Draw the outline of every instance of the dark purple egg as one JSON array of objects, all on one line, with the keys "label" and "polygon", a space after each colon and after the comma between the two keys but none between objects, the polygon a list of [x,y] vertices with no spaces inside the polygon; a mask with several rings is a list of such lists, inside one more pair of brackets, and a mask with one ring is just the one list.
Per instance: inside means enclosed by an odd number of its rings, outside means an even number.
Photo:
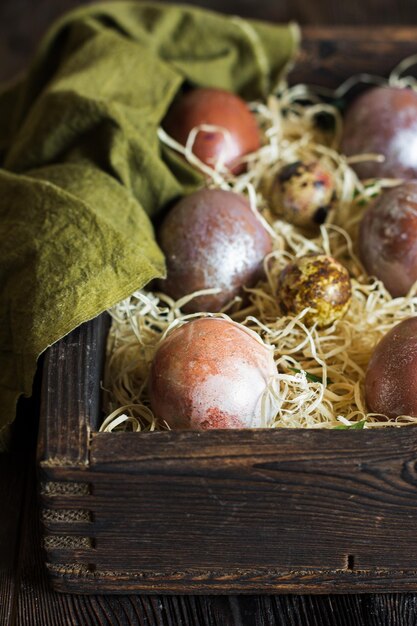
[{"label": "dark purple egg", "polygon": [[220,288],[220,294],[200,296],[192,300],[184,309],[189,312],[202,311],[217,312],[235,296],[242,293],[243,286],[252,286],[263,276],[263,259],[271,250],[272,245],[270,236],[250,207],[247,200],[242,196],[233,192],[214,189],[203,189],[181,199],[170,211],[159,229],[158,238],[160,246],[166,257],[167,269],[167,278],[159,283],[161,290],[176,299],[196,291],[211,288]]},{"label": "dark purple egg", "polygon": [[375,348],[367,368],[365,383],[365,396],[367,407],[370,412],[377,413],[391,417],[405,415],[417,417],[417,317],[412,317],[401,322],[385,335]]},{"label": "dark purple egg", "polygon": [[365,213],[360,226],[359,237],[359,254],[362,262],[368,274],[379,278],[393,297],[402,296],[406,294],[417,279],[417,181],[408,181],[384,192],[372,203]]},{"label": "dark purple egg", "polygon": [[348,156],[365,153],[377,153],[385,156],[385,162],[366,161],[353,166],[360,178],[386,177],[408,179],[417,178],[417,93],[409,89],[384,86],[369,89],[359,96],[352,104],[346,113],[341,150]]}]

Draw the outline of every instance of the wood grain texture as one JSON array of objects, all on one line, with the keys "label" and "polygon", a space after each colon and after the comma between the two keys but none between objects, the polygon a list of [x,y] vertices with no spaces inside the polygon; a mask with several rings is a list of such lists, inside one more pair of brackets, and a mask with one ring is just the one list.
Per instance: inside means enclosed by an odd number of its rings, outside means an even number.
[{"label": "wood grain texture", "polygon": [[[100,383],[105,351],[105,344],[109,320],[108,316],[104,314],[93,323],[86,323],[52,346],[47,353],[42,384],[42,406],[41,411],[43,418],[40,422],[38,463],[62,466],[85,466],[88,462],[88,454],[91,429],[98,426],[101,394]],[[80,345],[84,345],[86,350],[79,350]],[[47,458],[43,456],[47,450]]]},{"label": "wood grain texture", "polygon": [[303,27],[302,32],[302,45],[296,65],[290,75],[290,82],[294,84],[299,83],[304,83],[334,88],[338,86],[350,76],[364,72],[381,76],[388,76],[389,72],[403,59],[417,52],[417,27],[395,27],[387,26],[378,28],[360,27],[344,27]]},{"label": "wood grain texture", "polygon": [[103,596],[94,594],[85,596],[54,592],[48,585],[40,544],[40,537],[36,503],[35,478],[33,472],[28,485],[24,522],[21,533],[20,582],[16,596],[15,616],[12,620],[0,621],[0,626],[220,626],[417,626],[417,596],[409,593],[398,594],[326,595],[235,596],[199,596],[129,595]]}]

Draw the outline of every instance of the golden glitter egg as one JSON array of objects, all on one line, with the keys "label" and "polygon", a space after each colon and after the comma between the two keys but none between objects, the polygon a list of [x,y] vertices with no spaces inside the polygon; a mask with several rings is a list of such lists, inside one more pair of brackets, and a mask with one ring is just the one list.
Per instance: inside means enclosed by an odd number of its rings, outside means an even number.
[{"label": "golden glitter egg", "polygon": [[334,178],[331,172],[317,162],[306,163],[298,161],[284,166],[279,172],[274,175],[269,187],[268,199],[271,211],[275,214],[288,222],[300,227],[309,228],[322,224],[333,207],[336,196]]},{"label": "golden glitter egg", "polygon": [[339,318],[347,311],[351,298],[351,283],[349,274],[347,269],[332,257],[324,254],[310,254],[296,259],[285,267],[279,276],[278,289],[278,296],[283,313],[297,315],[310,306],[310,310],[303,318],[303,322],[309,325],[317,324],[320,328],[329,325]]}]

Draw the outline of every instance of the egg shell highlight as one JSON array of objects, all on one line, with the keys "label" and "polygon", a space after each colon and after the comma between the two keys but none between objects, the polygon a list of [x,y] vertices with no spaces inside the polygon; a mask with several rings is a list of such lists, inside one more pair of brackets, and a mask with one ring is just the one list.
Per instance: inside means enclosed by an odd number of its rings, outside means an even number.
[{"label": "egg shell highlight", "polygon": [[384,415],[391,418],[404,415],[417,417],[417,317],[413,317],[403,321],[390,330],[378,343],[372,355],[368,365],[365,381],[365,398],[367,407],[370,412]]},{"label": "egg shell highlight", "polygon": [[215,288],[220,290],[218,294],[199,296],[183,308],[187,312],[217,312],[237,295],[242,294],[243,286],[252,287],[263,275],[263,259],[272,249],[271,237],[260,221],[252,211],[246,199],[242,196],[233,192],[216,189],[203,189],[181,199],[170,211],[163,222],[158,233],[158,242],[166,257],[167,271],[167,279],[159,282],[159,288],[173,298],[178,299],[188,294],[204,289]]},{"label": "egg shell highlight", "polygon": [[298,315],[308,307],[312,308],[303,318],[303,322],[310,326],[316,323],[318,327],[324,327],[331,324],[346,312],[351,300],[351,283],[348,270],[334,258],[323,254],[312,254],[297,258],[283,269],[280,275],[278,285],[278,296],[283,312]]},{"label": "egg shell highlight", "polygon": [[224,319],[210,318],[201,318],[188,322],[171,332],[161,343],[152,362],[149,383],[151,406],[156,417],[167,422],[170,427],[176,429],[253,428],[264,426],[261,419],[261,401],[269,380],[277,373],[273,357],[273,350],[257,339],[241,325]]},{"label": "egg shell highlight", "polygon": [[368,274],[379,278],[393,297],[405,296],[417,279],[417,181],[407,181],[401,185],[385,191],[368,207],[361,221],[358,240],[359,256]]},{"label": "egg shell highlight", "polygon": [[386,159],[381,162],[370,160],[351,165],[362,179],[378,177],[409,179],[417,178],[417,93],[412,89],[384,86],[369,89],[359,96],[348,109],[345,118],[341,149],[348,156],[366,153],[382,154]]},{"label": "egg shell highlight", "polygon": [[163,125],[168,134],[178,142],[185,146],[191,131],[195,128],[204,124],[219,127],[228,131],[228,134],[215,130],[206,131],[202,130],[197,134],[193,147],[193,152],[202,162],[213,167],[219,158],[237,175],[245,170],[245,165],[238,162],[240,158],[259,149],[261,144],[260,133],[255,117],[249,109],[245,101],[238,96],[225,90],[210,88],[196,88],[185,93],[174,102],[165,119]]}]

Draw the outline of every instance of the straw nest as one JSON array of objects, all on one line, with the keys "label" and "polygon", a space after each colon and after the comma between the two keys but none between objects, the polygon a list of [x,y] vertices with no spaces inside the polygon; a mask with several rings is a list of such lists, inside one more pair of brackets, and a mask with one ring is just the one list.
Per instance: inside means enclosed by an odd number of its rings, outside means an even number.
[{"label": "straw nest", "polygon": [[[270,382],[263,398],[264,414],[276,416],[264,426],[299,428],[378,428],[416,423],[417,418],[405,416],[394,419],[367,413],[364,398],[364,380],[367,364],[378,341],[398,322],[417,313],[417,287],[404,297],[392,298],[380,281],[366,275],[355,253],[356,229],[369,202],[384,188],[399,184],[398,180],[389,179],[360,181],[351,168],[351,163],[366,159],[382,159],[382,155],[363,155],[347,158],[338,152],[343,122],[339,110],[328,102],[328,95],[338,100],[358,81],[415,87],[414,78],[401,78],[402,73],[417,60],[413,57],[400,64],[387,81],[366,75],[351,78],[332,94],[300,85],[289,87],[283,82],[278,91],[265,102],[255,102],[250,105],[258,120],[263,136],[262,148],[246,158],[247,171],[233,178],[220,160],[212,168],[200,162],[193,152],[193,144],[199,131],[207,129],[206,125],[191,131],[186,147],[176,143],[160,128],[160,140],[184,156],[191,164],[205,173],[209,186],[246,194],[255,213],[273,237],[273,251],[264,259],[265,279],[248,291],[250,304],[243,306],[241,299],[235,297],[218,316],[231,318],[257,333],[265,343],[273,346],[278,373]],[[149,367],[159,343],[172,329],[194,317],[211,315],[206,313],[186,315],[181,312],[184,304],[201,293],[192,294],[175,302],[165,294],[139,290],[110,310],[112,318],[104,383],[106,418],[101,431],[165,429],[168,425],[156,422],[149,405],[147,382]],[[308,309],[295,317],[282,315],[276,292],[278,275],[289,261],[310,252],[322,252],[332,255],[348,268],[352,281],[352,300],[346,315],[327,328],[307,327],[303,321]],[[336,203],[326,222],[314,236],[307,235],[295,226],[274,218],[262,193],[266,181],[284,165],[293,161],[318,161],[333,173],[336,187]]]}]

